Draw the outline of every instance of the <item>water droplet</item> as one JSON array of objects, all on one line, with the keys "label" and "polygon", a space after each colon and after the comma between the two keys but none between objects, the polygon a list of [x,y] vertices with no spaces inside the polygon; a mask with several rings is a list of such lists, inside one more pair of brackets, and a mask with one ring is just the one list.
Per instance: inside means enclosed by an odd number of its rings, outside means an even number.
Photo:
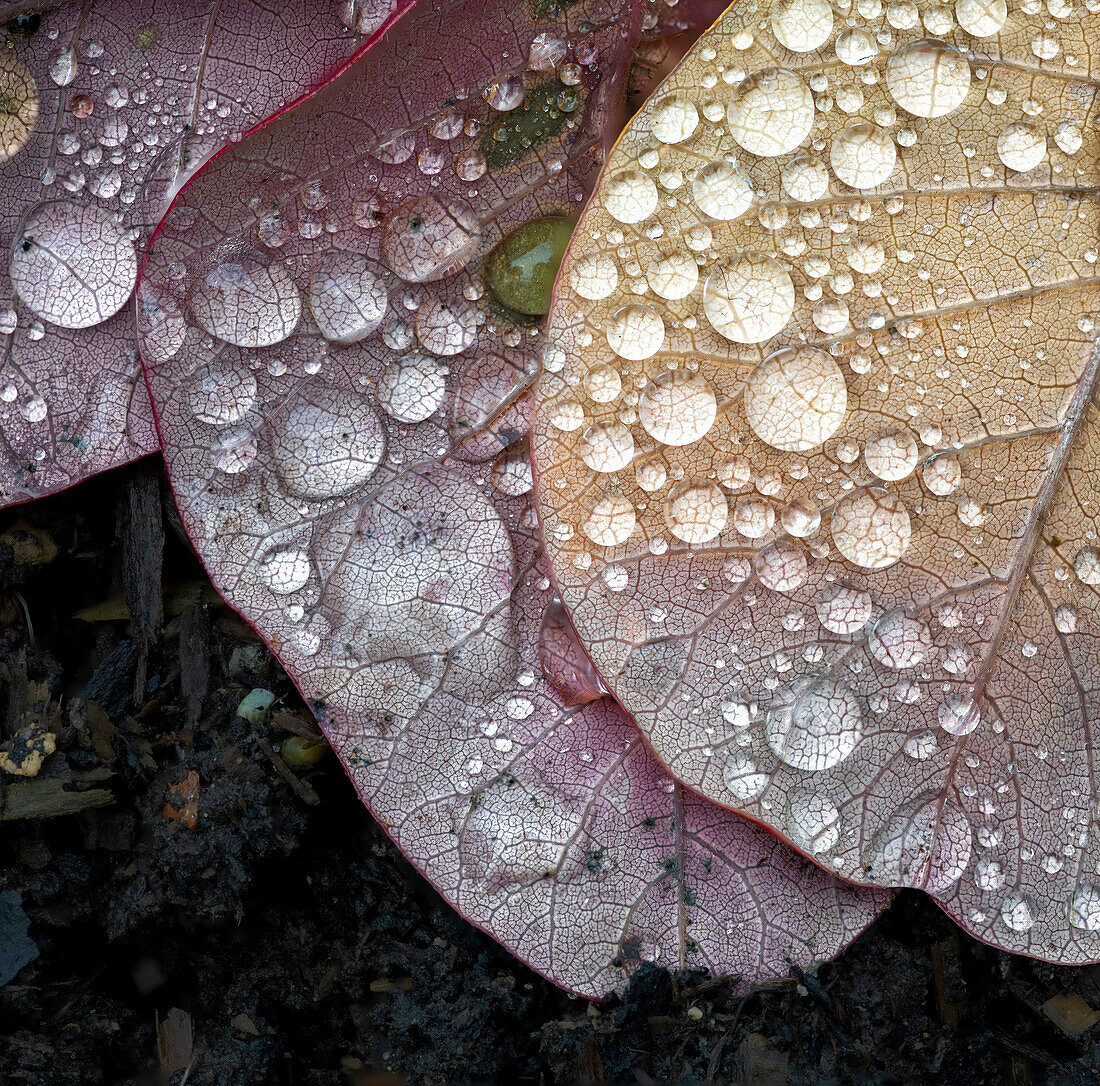
[{"label": "water droplet", "polygon": [[1007,927],[1016,932],[1026,932],[1034,925],[1037,915],[1035,908],[1023,895],[1014,893],[1006,897],[1001,907],[1001,919]]},{"label": "water droplet", "polygon": [[618,284],[618,274],[614,261],[608,256],[596,253],[583,256],[573,264],[570,273],[570,285],[576,293],[587,300],[601,300],[612,295]]},{"label": "water droplet", "polygon": [[656,186],[650,177],[640,170],[628,169],[614,174],[605,182],[603,190],[604,208],[613,218],[624,224],[638,223],[649,217],[656,209],[658,198]]},{"label": "water droplet", "polygon": [[1004,887],[1006,879],[1004,868],[1002,863],[994,859],[986,857],[977,863],[974,873],[974,881],[977,887],[984,892],[997,891]]},{"label": "water droplet", "polygon": [[653,107],[652,117],[653,135],[659,142],[670,145],[681,143],[693,135],[698,125],[698,112],[694,103],[687,99],[677,96],[668,96],[657,101]]},{"label": "water droplet", "polygon": [[949,734],[960,736],[970,734],[981,724],[981,711],[976,701],[964,694],[955,694],[950,696],[938,711],[937,718],[940,726]]},{"label": "water droplet", "polygon": [[245,260],[240,263],[223,263],[206,275],[192,295],[190,306],[195,321],[210,334],[232,344],[249,348],[270,346],[286,339],[297,326],[301,313],[301,299],[296,285],[282,264],[263,265],[255,261]]},{"label": "water droplet", "polygon": [[330,340],[343,344],[357,342],[376,330],[383,321],[388,303],[388,294],[381,268],[361,255],[350,252],[337,252],[326,255],[313,271],[309,293],[309,305],[321,334]]},{"label": "water droplet", "polygon": [[988,38],[997,35],[1003,28],[1007,20],[1007,0],[956,0],[955,14],[962,29],[976,38]]},{"label": "water droplet", "polygon": [[827,194],[829,185],[829,174],[824,164],[816,160],[801,158],[793,161],[783,168],[781,176],[782,189],[788,198],[797,202],[812,202],[820,200]]},{"label": "water droplet", "polygon": [[356,491],[373,475],[381,462],[385,447],[385,434],[380,420],[370,404],[357,394],[313,384],[304,387],[299,400],[284,406],[272,421],[272,452],[277,472],[288,492],[297,497],[312,500],[323,500]]},{"label": "water droplet", "polygon": [[854,634],[863,628],[870,619],[872,611],[872,603],[870,595],[865,591],[840,584],[835,584],[828,587],[815,607],[818,618],[823,627],[833,633],[844,635]]},{"label": "water droplet", "polygon": [[791,52],[806,53],[819,49],[830,38],[833,27],[833,13],[829,0],[781,0],[772,7],[771,27],[776,39]]},{"label": "water droplet", "polygon": [[899,106],[915,116],[930,118],[942,117],[958,109],[963,103],[970,89],[971,73],[968,61],[959,50],[939,41],[926,40],[911,43],[896,50],[886,64],[886,84],[890,95]]},{"label": "water droplet", "polygon": [[768,445],[786,451],[807,451],[821,445],[837,431],[843,423],[847,409],[847,391],[844,377],[835,359],[817,347],[784,348],[769,356],[755,368],[745,388],[744,403],[747,419],[755,434]]},{"label": "water droplet", "polygon": [[829,799],[818,793],[803,790],[793,796],[789,804],[790,824],[790,836],[793,844],[812,855],[818,855],[829,851],[838,843],[840,832],[840,818],[838,809]]},{"label": "water droplet", "polygon": [[997,154],[1004,166],[1016,172],[1027,172],[1037,167],[1046,157],[1046,135],[1033,125],[1026,123],[1014,123],[1003,129],[997,140]]},{"label": "water droplet", "polygon": [[70,85],[76,77],[78,66],[75,54],[70,45],[56,50],[50,53],[48,60],[48,69],[51,80],[58,86],[63,87]]},{"label": "water droplet", "polygon": [[583,526],[584,533],[591,541],[599,546],[612,547],[625,543],[634,531],[636,520],[634,506],[622,495],[612,494],[599,499],[595,504]]},{"label": "water droplet", "polygon": [[769,69],[749,76],[738,85],[727,108],[727,117],[730,134],[741,147],[753,154],[763,157],[779,156],[794,150],[807,138],[813,123],[815,109],[811,90],[797,74],[783,69]]},{"label": "water droplet", "polygon": [[42,319],[65,328],[88,328],[102,323],[121,309],[132,293],[137,278],[137,260],[132,242],[111,215],[93,205],[70,201],[41,203],[24,218],[22,229],[14,244],[9,267],[11,283],[22,301]]},{"label": "water droplet", "polygon": [[195,417],[200,421],[214,425],[222,425],[239,422],[253,407],[257,391],[257,384],[254,376],[247,372],[225,371],[212,364],[201,367],[192,377],[192,384],[188,394],[188,404]]},{"label": "water droplet", "polygon": [[643,305],[631,305],[619,310],[608,322],[606,332],[607,341],[612,350],[622,358],[633,361],[640,361],[650,357],[662,348],[665,338],[665,327],[662,318],[655,310]]},{"label": "water droplet", "polygon": [[1074,569],[1079,579],[1084,583],[1091,586],[1100,585],[1100,550],[1091,545],[1083,547],[1077,551],[1074,561]]},{"label": "water droplet", "polygon": [[426,420],[443,406],[446,396],[446,367],[436,359],[414,352],[388,365],[379,382],[378,393],[379,403],[387,414],[400,422],[415,423]]},{"label": "water droplet", "polygon": [[735,165],[728,160],[722,159],[707,164],[697,171],[692,181],[692,195],[701,212],[714,220],[729,221],[739,218],[751,207],[753,199],[752,186],[738,171]]},{"label": "water droplet", "polygon": [[765,722],[767,741],[775,753],[790,767],[807,771],[819,771],[831,768],[847,758],[855,748],[862,734],[863,714],[855,695],[839,680],[827,677],[802,678],[777,694]]},{"label": "water droplet", "polygon": [[934,458],[925,464],[922,473],[922,477],[929,490],[934,494],[941,497],[948,496],[956,490],[961,481],[962,475],[961,466],[957,457],[950,455],[941,455]]},{"label": "water droplet", "polygon": [[808,576],[808,567],[806,554],[801,546],[788,542],[777,542],[765,548],[757,555],[755,565],[758,578],[764,587],[776,592],[787,593],[794,591],[806,583]]},{"label": "water droplet", "polygon": [[650,264],[646,272],[647,281],[656,295],[667,300],[677,300],[688,296],[694,291],[698,283],[698,265],[690,255],[685,253],[674,253],[670,256]]},{"label": "water droplet", "polygon": [[1095,931],[1100,930],[1100,889],[1092,885],[1085,885],[1076,890],[1070,903],[1068,916],[1069,922],[1073,927],[1089,931]]},{"label": "water droplet", "polygon": [[422,347],[434,354],[442,356],[451,356],[463,353],[475,345],[477,341],[480,312],[478,308],[464,300],[453,301],[439,296],[433,296],[418,309],[416,319],[416,336]]},{"label": "water droplet", "polygon": [[908,511],[899,497],[879,488],[864,488],[844,496],[837,505],[832,518],[832,534],[835,543],[842,556],[856,565],[869,569],[883,569],[895,564],[906,552],[911,540],[911,524]]},{"label": "water droplet", "polygon": [[830,163],[838,179],[853,188],[860,189],[875,188],[885,182],[893,172],[896,162],[896,148],[888,131],[876,125],[865,123],[847,127],[834,138],[830,151]]},{"label": "water droplet", "polygon": [[271,591],[277,595],[290,595],[301,589],[308,581],[311,571],[309,556],[298,547],[275,548],[260,558],[258,568],[260,576]]},{"label": "water droplet", "polygon": [[844,31],[837,38],[835,48],[837,58],[843,64],[856,67],[869,64],[878,54],[878,48],[875,42],[867,32],[858,28]]},{"label": "water droplet", "polygon": [[11,49],[5,49],[0,52],[0,164],[17,155],[27,143],[36,125],[39,111],[39,96],[37,86],[28,68],[15,55]]},{"label": "water droplet", "polygon": [[665,521],[673,535],[690,544],[701,544],[716,538],[725,526],[728,515],[727,501],[720,489],[712,484],[687,484],[676,488],[670,494],[665,505]]},{"label": "water droplet", "polygon": [[539,631],[539,659],[543,675],[562,695],[564,703],[568,706],[585,704],[604,696],[607,691],[580,643],[563,604],[556,597],[545,609]]},{"label": "water droplet", "polygon": [[933,649],[933,640],[927,624],[898,610],[887,613],[878,620],[872,629],[868,639],[868,646],[872,655],[881,663],[888,667],[900,670],[916,667],[928,659]]},{"label": "water droplet", "polygon": [[664,371],[648,384],[638,403],[638,415],[642,426],[649,435],[662,444],[673,446],[687,446],[699,440],[710,431],[716,417],[717,405],[714,393],[705,379],[696,372],[680,369]]},{"label": "water droplet", "polygon": [[217,469],[227,474],[238,474],[249,469],[255,461],[257,453],[257,443],[252,431],[245,427],[235,427],[229,430],[222,431],[214,441],[211,452],[214,465]]},{"label": "water droplet", "polygon": [[742,751],[732,750],[726,754],[722,772],[723,782],[730,793],[739,801],[748,802],[758,798],[768,785],[768,776],[758,771],[756,764]]},{"label": "water droplet", "polygon": [[890,885],[905,885],[919,887],[932,894],[942,893],[958,881],[968,866],[972,852],[972,830],[969,821],[957,805],[938,799],[910,802],[890,818],[877,837],[883,880]]},{"label": "water droplet", "polygon": [[543,316],[549,311],[552,287],[574,226],[574,220],[560,217],[545,217],[525,224],[507,235],[490,254],[486,262],[486,278],[489,289],[501,304],[518,313],[531,316]]},{"label": "water droplet", "polygon": [[604,474],[620,471],[632,462],[634,451],[634,441],[628,428],[617,421],[595,423],[586,430],[577,448],[578,456],[593,470]]},{"label": "water droplet", "polygon": [[795,291],[790,275],[776,260],[765,254],[746,253],[727,264],[715,265],[704,285],[703,302],[704,312],[712,327],[724,337],[736,342],[749,344],[764,343],[782,330],[792,315],[795,303]]},{"label": "water droplet", "polygon": [[866,443],[864,454],[865,463],[873,475],[884,481],[897,481],[905,478],[914,471],[918,461],[918,446],[915,436],[907,429],[884,433],[871,438]]},{"label": "water droplet", "polygon": [[1053,615],[1056,629],[1063,634],[1076,633],[1078,622],[1078,617],[1074,607],[1064,604],[1055,608]]},{"label": "water droplet", "polygon": [[466,202],[456,198],[445,199],[432,195],[426,195],[400,206],[386,216],[381,228],[381,256],[386,265],[401,278],[410,282],[432,282],[449,276],[465,267],[477,252],[481,227],[475,211]]},{"label": "water droplet", "polygon": [[522,77],[518,75],[510,75],[501,79],[491,82],[484,91],[484,96],[491,109],[500,112],[508,112],[520,106],[525,99],[525,87]]}]

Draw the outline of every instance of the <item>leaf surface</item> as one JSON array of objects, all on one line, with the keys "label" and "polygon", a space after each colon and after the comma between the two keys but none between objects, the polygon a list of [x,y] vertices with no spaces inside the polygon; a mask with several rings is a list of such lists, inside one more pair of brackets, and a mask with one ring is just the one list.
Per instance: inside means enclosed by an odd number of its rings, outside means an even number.
[{"label": "leaf surface", "polygon": [[645,106],[618,145],[564,263],[549,334],[559,354],[542,381],[534,451],[540,510],[560,592],[596,667],[673,775],[705,795],[769,825],[830,870],[860,883],[923,887],[974,935],[1009,950],[1069,963],[1100,959],[1100,837],[1097,833],[1098,527],[1097,427],[1098,17],[1090,9],[966,0],[949,7],[860,5],[843,19],[823,0],[780,0],[763,11],[731,8]]},{"label": "leaf surface", "polygon": [[29,500],[156,449],[155,430],[135,351],[131,297],[140,249],[182,182],[210,155],[338,69],[390,15],[390,0],[375,5],[247,0],[73,1],[42,11],[29,5],[0,5],[0,245],[5,259],[0,299],[0,504]]},{"label": "leaf surface", "polygon": [[[758,827],[685,792],[662,772],[621,710],[604,698],[549,586],[531,503],[527,393],[540,365],[541,339],[533,313],[550,302],[544,266],[559,234],[553,223],[580,207],[601,161],[603,118],[617,99],[641,18],[641,4],[591,0],[543,15],[468,1],[416,7],[342,77],[214,162],[191,181],[159,230],[139,288],[143,354],[179,512],[221,593],[267,639],[311,704],[362,797],[409,858],[459,911],[557,984],[593,997],[621,987],[642,959],[740,973],[747,981],[787,972],[787,963],[831,956],[871,919],[883,898],[825,877]],[[328,229],[302,230],[321,204]]]}]

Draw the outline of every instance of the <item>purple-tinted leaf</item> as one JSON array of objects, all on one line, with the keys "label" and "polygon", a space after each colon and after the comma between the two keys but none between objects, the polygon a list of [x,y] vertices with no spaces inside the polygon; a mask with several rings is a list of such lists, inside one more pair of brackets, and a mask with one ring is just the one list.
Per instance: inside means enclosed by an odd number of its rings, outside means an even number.
[{"label": "purple-tinted leaf", "polygon": [[858,882],[924,888],[974,935],[1009,950],[1065,962],[1100,961],[1100,839],[1097,834],[1098,538],[1097,514],[1098,152],[1097,16],[1054,4],[859,5],[842,18],[826,0],[777,0],[763,8],[735,6],[709,31],[625,132],[579,225],[563,267],[549,330],[559,365],[542,379],[534,442],[542,522],[560,593],[597,670],[675,776],[704,794],[768,824],[831,871]]},{"label": "purple-tinted leaf", "polygon": [[136,355],[130,299],[143,242],[184,180],[209,155],[340,68],[387,18],[398,0],[341,7],[337,0],[269,0],[106,0],[73,2],[56,5],[0,5],[0,249],[4,254],[0,308],[0,505],[39,496],[155,449],[156,437]]},{"label": "purple-tinted leaf", "polygon": [[560,218],[576,211],[595,176],[606,106],[616,101],[642,12],[637,2],[588,0],[549,16],[468,0],[415,8],[345,75],[211,164],[187,186],[157,234],[139,292],[143,353],[180,514],[219,589],[274,648],[314,709],[364,800],[414,863],[461,912],[555,982],[591,996],[621,987],[642,959],[742,973],[747,981],[787,971],[787,962],[829,957],[869,921],[883,899],[837,884],[748,822],[690,796],[664,776],[623,713],[601,695],[545,574],[531,501],[525,394],[540,367],[541,338],[532,318],[505,308],[523,278],[552,250]]}]

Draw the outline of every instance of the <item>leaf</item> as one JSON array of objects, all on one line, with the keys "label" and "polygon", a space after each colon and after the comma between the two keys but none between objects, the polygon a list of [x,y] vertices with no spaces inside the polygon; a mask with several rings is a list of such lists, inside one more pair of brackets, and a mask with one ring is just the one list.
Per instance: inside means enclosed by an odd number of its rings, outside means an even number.
[{"label": "leaf", "polygon": [[824,0],[781,0],[768,10],[732,8],[694,49],[622,136],[565,259],[549,333],[557,363],[540,384],[534,455],[540,512],[558,586],[596,669],[674,775],[703,794],[765,823],[836,874],[860,883],[923,887],[975,936],[1009,950],[1069,963],[1100,960],[1100,841],[1096,831],[1097,551],[1097,136],[1096,17],[1055,4],[1007,9],[999,0],[960,0],[952,9],[868,5],[841,21]]},{"label": "leaf", "polygon": [[[186,0],[72,2],[40,11],[29,5],[0,5],[0,245],[6,257],[0,293],[0,504],[25,501],[156,449],[156,436],[136,356],[130,299],[137,269],[137,253],[181,183],[211,154],[342,66],[367,40],[347,30],[338,3]],[[368,35],[385,21],[393,5],[387,0],[342,11],[349,24]]]},{"label": "leaf", "polygon": [[[580,206],[602,157],[603,117],[618,96],[642,6],[617,0],[591,0],[542,16],[469,0],[415,7],[344,77],[255,133],[192,180],[159,230],[139,288],[145,361],[180,515],[221,593],[270,643],[310,704],[365,802],[414,864],[461,913],[559,985],[593,997],[621,987],[642,959],[740,973],[747,981],[787,972],[787,960],[827,958],[864,926],[884,899],[823,877],[758,828],[685,793],[665,776],[619,709],[583,683],[586,669],[546,578],[531,502],[525,395],[538,370],[540,343],[535,314],[547,305],[559,219]],[[322,206],[327,230],[302,229]],[[543,658],[563,694],[540,671]]]}]

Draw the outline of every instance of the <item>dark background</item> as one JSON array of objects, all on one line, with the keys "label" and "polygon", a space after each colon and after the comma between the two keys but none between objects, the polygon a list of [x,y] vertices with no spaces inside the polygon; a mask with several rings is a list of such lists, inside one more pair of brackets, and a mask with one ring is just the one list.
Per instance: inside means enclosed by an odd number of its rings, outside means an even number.
[{"label": "dark background", "polygon": [[[1001,953],[965,937],[923,894],[908,892],[835,963],[740,998],[725,981],[643,967],[622,999],[596,1006],[565,996],[462,921],[409,867],[359,804],[333,755],[289,774],[276,748],[309,718],[285,676],[247,627],[205,587],[202,569],[174,529],[156,461],[147,461],[0,517],[0,739],[36,723],[56,733],[58,748],[35,777],[0,776],[0,977],[37,952],[0,991],[0,1082],[5,1086],[180,1083],[249,1086],[253,1084],[634,1083],[785,1083],[1088,1084],[1100,1082],[1095,1024],[1100,1018],[1100,967],[1057,968]],[[255,686],[277,693],[273,720],[256,726],[235,715],[241,700]],[[198,773],[197,823],[189,829],[183,784]],[[79,808],[54,818],[21,817],[28,803],[35,809]]]}]

